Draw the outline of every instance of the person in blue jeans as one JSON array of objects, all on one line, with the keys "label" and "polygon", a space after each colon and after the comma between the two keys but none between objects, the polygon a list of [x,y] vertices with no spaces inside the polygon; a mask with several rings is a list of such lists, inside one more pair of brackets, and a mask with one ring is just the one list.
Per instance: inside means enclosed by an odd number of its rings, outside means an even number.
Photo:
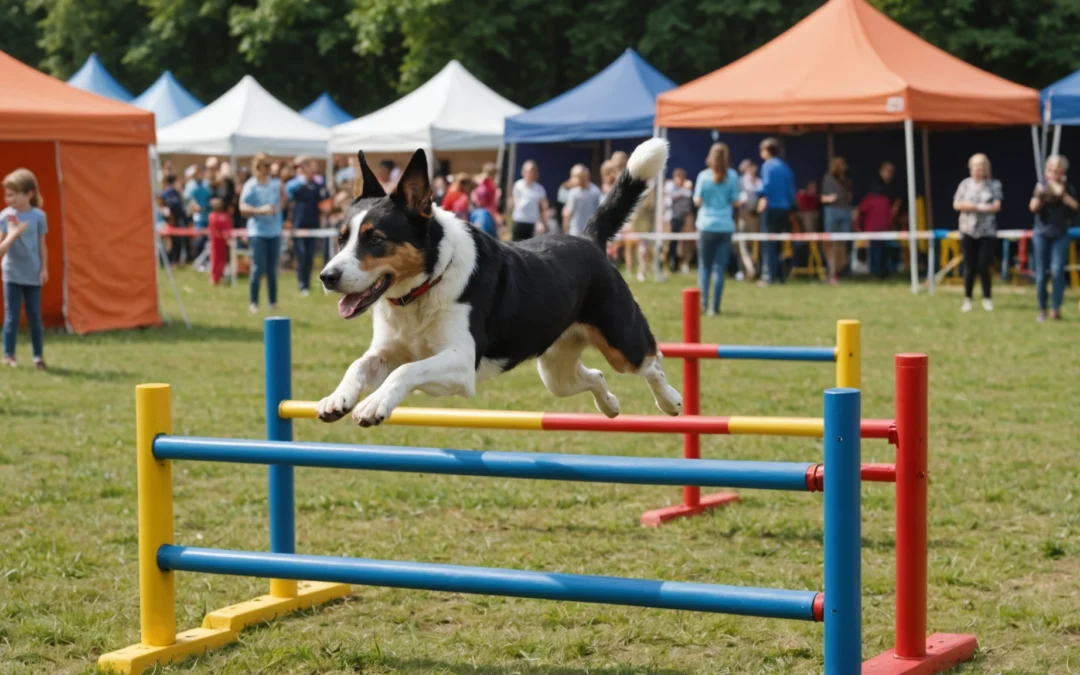
[{"label": "person in blue jeans", "polygon": [[[699,233],[698,248],[699,283],[701,290],[702,310],[709,316],[716,316],[719,312],[731,247],[732,235],[735,229],[733,209],[741,204],[739,177],[737,173],[730,165],[730,151],[724,143],[713,143],[706,159],[707,168],[699,173],[695,182],[693,201],[698,210],[696,224]],[[710,281],[715,272],[715,282],[711,305],[709,301]]]},{"label": "person in blue jeans", "polygon": [[[213,194],[209,183],[205,178],[203,167],[196,164],[188,167],[185,173],[187,179],[183,195],[184,201],[194,227],[204,233],[207,231],[210,211],[209,202]],[[197,259],[202,254],[207,238],[202,234],[193,240],[192,251],[193,259]]]},{"label": "person in blue jeans", "polygon": [[[292,205],[293,229],[298,235],[300,230],[319,230],[322,214],[321,205],[332,196],[317,172],[317,161],[308,158],[300,157],[295,160],[296,176],[286,183],[286,194]],[[297,276],[300,293],[304,297],[309,294],[310,282],[316,250],[320,240],[313,237],[296,236],[293,241],[297,264]]]},{"label": "person in blue jeans", "polygon": [[[782,158],[782,147],[779,140],[772,136],[763,140],[759,146],[760,156],[763,161],[761,169],[762,190],[757,212],[762,213],[761,229],[762,233],[777,234],[787,232],[790,226],[790,214],[795,204],[796,189],[793,172]],[[780,243],[776,241],[764,242],[763,266],[767,281],[763,278],[760,283],[776,283],[782,280],[779,258]]]},{"label": "person in blue jeans", "polygon": [[252,163],[253,176],[243,186],[239,201],[241,214],[247,218],[247,232],[251,247],[252,265],[249,283],[250,313],[257,313],[261,280],[266,275],[270,309],[271,313],[276,310],[277,298],[277,269],[282,229],[282,194],[280,182],[271,176],[270,160],[265,153],[258,153]]},{"label": "person in blue jeans", "polygon": [[1063,155],[1052,155],[1045,161],[1044,180],[1037,183],[1028,207],[1035,216],[1033,237],[1035,264],[1035,279],[1039,312],[1037,321],[1041,323],[1047,320],[1048,299],[1046,285],[1048,274],[1052,279],[1052,294],[1049,299],[1050,319],[1060,320],[1065,286],[1065,268],[1069,243],[1068,230],[1075,220],[1079,205],[1076,187],[1067,181],[1068,160]]},{"label": "person in blue jeans", "polygon": [[41,309],[41,289],[49,278],[45,237],[48,227],[45,213],[41,209],[41,199],[36,177],[28,169],[18,169],[5,177],[3,183],[7,207],[0,212],[0,252],[4,299],[3,344],[2,365],[16,366],[15,347],[21,311],[24,306],[30,330],[34,365],[40,370],[46,369],[43,357],[43,323]]}]

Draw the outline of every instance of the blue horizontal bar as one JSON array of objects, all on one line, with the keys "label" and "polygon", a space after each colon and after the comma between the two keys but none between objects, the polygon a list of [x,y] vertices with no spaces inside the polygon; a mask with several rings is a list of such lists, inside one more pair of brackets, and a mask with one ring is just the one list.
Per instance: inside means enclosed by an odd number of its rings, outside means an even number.
[{"label": "blue horizontal bar", "polygon": [[781,347],[738,345],[719,345],[717,353],[719,359],[740,360],[806,361],[811,362],[835,362],[835,351],[833,347]]},{"label": "blue horizontal bar", "polygon": [[454,450],[433,448],[384,446],[351,446],[322,443],[160,436],[154,440],[154,454],[156,458],[400,472],[587,482],[674,486],[695,485],[713,487],[807,491],[806,475],[811,463],[676,459]]},{"label": "blue horizontal bar", "polygon": [[647,607],[812,621],[815,592],[594,576],[411,562],[387,561],[307,555],[252,552],[164,545],[158,549],[157,562],[160,569],[252,577],[333,582],[371,586]]}]

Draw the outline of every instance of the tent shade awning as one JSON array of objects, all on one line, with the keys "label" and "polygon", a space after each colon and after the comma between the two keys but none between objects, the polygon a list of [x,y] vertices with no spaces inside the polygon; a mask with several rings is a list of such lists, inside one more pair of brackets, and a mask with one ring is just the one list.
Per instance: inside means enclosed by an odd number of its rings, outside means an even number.
[{"label": "tent shade awning", "polygon": [[219,154],[238,156],[250,156],[260,152],[276,155],[311,154],[325,154],[330,133],[329,129],[308,120],[271,95],[250,74],[223,95],[197,112],[158,131],[158,149],[160,153]]},{"label": "tent shade awning", "polygon": [[68,84],[76,88],[126,103],[131,102],[133,98],[132,94],[117,81],[108,71],[102,63],[96,53],[92,53],[76,73],[68,80]]},{"label": "tent shade awning", "polygon": [[375,152],[410,152],[420,148],[440,151],[497,149],[502,143],[505,117],[521,112],[522,108],[499,95],[481,82],[454,59],[431,79],[408,95],[377,111],[352,121],[333,127],[330,145],[334,153]]},{"label": "tent shade awning", "polygon": [[1072,126],[1080,125],[1080,71],[1077,71],[1043,89],[1040,93],[1040,103],[1043,121],[1050,124]]},{"label": "tent shade awning", "polygon": [[336,104],[328,92],[323,92],[317,99],[308,106],[299,111],[300,115],[311,121],[326,127],[330,127],[348,122],[355,119]]},{"label": "tent shade awning", "polygon": [[621,56],[596,75],[574,88],[548,101],[517,115],[506,118],[505,139],[507,143],[546,143],[650,137],[654,130],[657,94],[676,88],[676,84],[654,68],[632,49],[627,49]]},{"label": "tent shade awning", "polygon": [[132,101],[132,105],[153,112],[156,124],[159,128],[167,126],[196,112],[204,107],[202,103],[183,87],[176,79],[171,72],[167,70],[146,90]]},{"label": "tent shade awning", "polygon": [[659,126],[767,131],[802,126],[858,126],[899,123],[907,119],[926,125],[1000,126],[1038,123],[1038,92],[988,73],[948,54],[911,33],[862,0],[830,0],[805,19],[759,49],[721,69],[657,97],[657,122]]}]

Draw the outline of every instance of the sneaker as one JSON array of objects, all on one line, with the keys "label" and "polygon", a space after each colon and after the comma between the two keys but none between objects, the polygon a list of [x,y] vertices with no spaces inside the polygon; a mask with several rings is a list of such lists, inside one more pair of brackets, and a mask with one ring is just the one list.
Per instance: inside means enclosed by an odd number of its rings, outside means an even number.
[{"label": "sneaker", "polygon": [[277,313],[278,308],[276,304],[277,303],[269,305],[269,314],[273,315]]},{"label": "sneaker", "polygon": [[1058,321],[1062,320],[1062,316],[1060,310],[1052,310],[1050,313],[1050,319],[1053,320]]},{"label": "sneaker", "polygon": [[690,273],[690,268],[688,263],[683,263],[681,267],[680,268],[680,272],[685,275]]},{"label": "sneaker", "polygon": [[46,371],[47,367],[45,363],[42,358],[33,358],[33,362],[36,369],[42,371]]},{"label": "sneaker", "polygon": [[971,299],[965,298],[961,306],[960,312],[965,313],[972,311],[972,304]]},{"label": "sneaker", "polygon": [[1037,323],[1044,323],[1047,319],[1047,314],[1045,310],[1040,310],[1038,314],[1036,319]]},{"label": "sneaker", "polygon": [[988,298],[982,298],[982,306],[984,310],[989,312],[993,310],[993,304],[992,299]]},{"label": "sneaker", "polygon": [[645,282],[646,281],[646,277],[644,273],[645,272],[639,271],[636,277],[637,281],[641,282]]},{"label": "sneaker", "polygon": [[0,361],[0,365],[2,365],[14,368],[17,367],[17,362],[14,356],[4,356]]},{"label": "sneaker", "polygon": [[255,304],[250,304],[249,307],[249,313],[252,314],[256,314],[258,311],[258,306]]},{"label": "sneaker", "polygon": [[718,311],[713,309],[709,309],[706,313],[707,318],[708,317],[714,317],[718,315]]},{"label": "sneaker", "polygon": [[738,271],[735,276],[735,280],[741,282],[745,280],[745,275],[743,271]]},{"label": "sneaker", "polygon": [[300,296],[303,297],[308,297],[309,295],[309,290],[305,288],[300,290]]}]

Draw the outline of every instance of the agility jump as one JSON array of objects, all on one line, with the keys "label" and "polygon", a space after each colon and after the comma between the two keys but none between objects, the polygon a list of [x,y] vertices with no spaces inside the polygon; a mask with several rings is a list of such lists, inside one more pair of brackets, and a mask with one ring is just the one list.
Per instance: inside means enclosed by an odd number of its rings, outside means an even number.
[{"label": "agility jump", "polygon": [[[141,643],[100,657],[99,665],[132,674],[232,643],[245,626],[348,595],[353,584],[725,613],[824,622],[825,668],[828,674],[868,673],[885,674],[938,672],[971,658],[976,647],[974,635],[926,634],[926,415],[927,357],[920,355],[897,356],[898,387],[921,388],[921,399],[896,420],[895,432],[908,453],[894,465],[860,465],[860,433],[887,439],[894,429],[880,420],[860,420],[859,391],[841,387],[825,392],[823,418],[735,418],[663,419],[668,423],[688,422],[692,427],[649,429],[669,433],[712,423],[722,433],[760,433],[824,437],[824,463],[754,462],[465,451],[428,448],[292,443],[292,417],[304,417],[312,404],[291,401],[289,320],[266,320],[267,441],[172,437],[170,387],[144,384],[136,389]],[[694,484],[717,487],[825,492],[825,594],[819,592],[586,576],[435,564],[295,554],[293,466],[303,466],[512,478],[656,485]],[[269,464],[270,552],[232,551],[181,546],[174,542],[171,467],[174,459]],[[861,664],[860,555],[860,478],[898,482],[896,648]],[[271,578],[271,594],[209,613],[199,629],[176,632],[174,576],[176,570]],[[901,511],[900,487],[908,485],[907,507]],[[394,414],[424,417],[425,413],[399,408]],[[902,442],[908,430],[919,432],[912,444]],[[521,425],[523,418],[514,413],[507,423]],[[486,428],[536,428],[494,425],[495,415]],[[591,424],[578,421],[563,428],[583,428]],[[901,530],[901,513],[912,514]]]}]

